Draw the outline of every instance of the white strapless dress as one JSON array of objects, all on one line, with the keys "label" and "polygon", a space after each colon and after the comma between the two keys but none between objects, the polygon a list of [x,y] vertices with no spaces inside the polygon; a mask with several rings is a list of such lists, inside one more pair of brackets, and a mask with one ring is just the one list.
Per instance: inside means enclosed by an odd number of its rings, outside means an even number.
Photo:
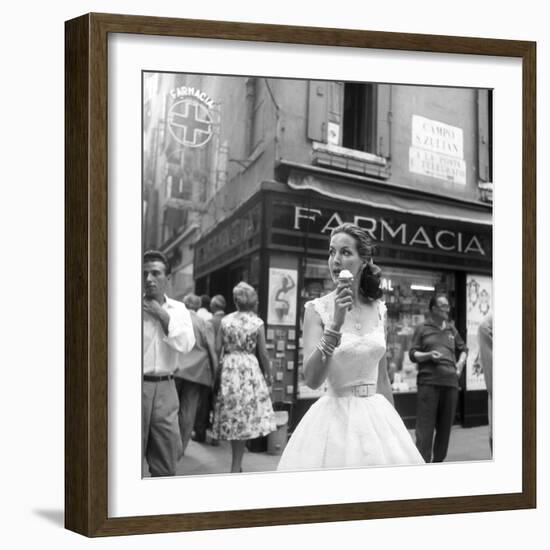
[{"label": "white strapless dress", "polygon": [[[420,464],[424,462],[398,413],[385,397],[376,393],[368,397],[358,397],[350,394],[354,385],[376,385],[378,377],[378,363],[386,351],[385,332],[384,328],[386,307],[382,301],[376,301],[370,318],[358,332],[351,315],[347,315],[346,322],[342,328],[342,340],[331,359],[327,378],[328,392],[311,406],[293,433],[280,459],[278,470],[292,470]],[[325,296],[308,302],[305,307],[313,307],[320,316],[324,326],[331,322],[334,304],[334,292]]]}]

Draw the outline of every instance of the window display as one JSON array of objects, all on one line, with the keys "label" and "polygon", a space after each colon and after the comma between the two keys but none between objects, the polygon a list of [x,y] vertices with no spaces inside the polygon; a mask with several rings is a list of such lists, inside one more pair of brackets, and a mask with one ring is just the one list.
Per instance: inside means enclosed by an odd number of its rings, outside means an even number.
[{"label": "window display", "polygon": [[[383,271],[382,286],[384,293],[383,299],[387,307],[387,361],[389,377],[394,392],[416,392],[417,365],[410,361],[408,354],[415,326],[424,322],[428,309],[429,300],[435,291],[447,293],[452,307],[454,303],[455,276],[451,273],[384,266],[381,266]],[[334,287],[326,260],[310,258],[306,261],[302,291],[300,296],[299,313],[302,324],[305,302],[329,293]],[[323,395],[326,390],[325,386],[316,390],[306,387],[301,370],[303,358],[300,348],[298,367],[298,398],[314,398]]]},{"label": "window display", "polygon": [[303,285],[301,294],[299,307],[300,323],[300,334],[298,360],[298,399],[308,399],[320,397],[326,393],[326,382],[319,388],[315,390],[308,387],[305,383],[302,371],[303,358],[302,339],[304,308],[305,303],[328,293],[334,288],[326,259],[320,259],[308,258],[305,263]]},{"label": "window display", "polygon": [[429,301],[434,292],[442,292],[448,294],[452,308],[454,304],[455,279],[453,274],[441,272],[382,266],[383,272],[382,286],[384,291],[384,298],[387,308],[387,360],[389,377],[394,392],[405,392],[416,391],[416,385],[417,365],[410,360],[408,354],[415,327],[424,321],[428,311]]}]

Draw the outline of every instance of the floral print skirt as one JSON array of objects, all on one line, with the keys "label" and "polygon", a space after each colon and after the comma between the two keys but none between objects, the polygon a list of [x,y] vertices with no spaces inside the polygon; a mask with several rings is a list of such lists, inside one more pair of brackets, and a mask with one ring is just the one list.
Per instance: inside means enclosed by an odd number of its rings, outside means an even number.
[{"label": "floral print skirt", "polygon": [[223,360],[219,390],[215,399],[212,429],[214,438],[226,440],[246,440],[264,436],[276,430],[275,417],[268,389],[256,357],[252,354],[241,352],[233,352],[224,356]]}]

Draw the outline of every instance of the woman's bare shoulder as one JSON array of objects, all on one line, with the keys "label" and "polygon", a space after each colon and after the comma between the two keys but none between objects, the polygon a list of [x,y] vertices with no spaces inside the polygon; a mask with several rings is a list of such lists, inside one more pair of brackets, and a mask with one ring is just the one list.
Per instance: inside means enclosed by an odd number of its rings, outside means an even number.
[{"label": "woman's bare shoulder", "polygon": [[335,290],[327,294],[309,301],[305,305],[305,316],[304,321],[307,317],[311,321],[317,319],[319,323],[326,324],[331,316],[334,305],[334,296]]}]

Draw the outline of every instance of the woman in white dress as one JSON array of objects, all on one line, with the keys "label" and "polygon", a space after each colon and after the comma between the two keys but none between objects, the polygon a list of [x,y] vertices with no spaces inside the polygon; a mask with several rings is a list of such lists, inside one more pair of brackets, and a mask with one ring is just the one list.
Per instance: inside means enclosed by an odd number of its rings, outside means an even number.
[{"label": "woman in white dress", "polygon": [[303,369],[306,384],[313,389],[319,388],[327,379],[329,391],[312,405],[295,430],[284,451],[277,470],[293,470],[407,464],[418,464],[424,462],[403,422],[393,406],[393,399],[385,362],[386,343],[385,332],[386,307],[381,300],[380,278],[381,270],[372,263],[373,244],[368,234],[357,225],[346,223],[334,229],[331,234],[328,263],[332,279],[336,284],[335,291],[305,304],[303,343],[304,360]]}]

